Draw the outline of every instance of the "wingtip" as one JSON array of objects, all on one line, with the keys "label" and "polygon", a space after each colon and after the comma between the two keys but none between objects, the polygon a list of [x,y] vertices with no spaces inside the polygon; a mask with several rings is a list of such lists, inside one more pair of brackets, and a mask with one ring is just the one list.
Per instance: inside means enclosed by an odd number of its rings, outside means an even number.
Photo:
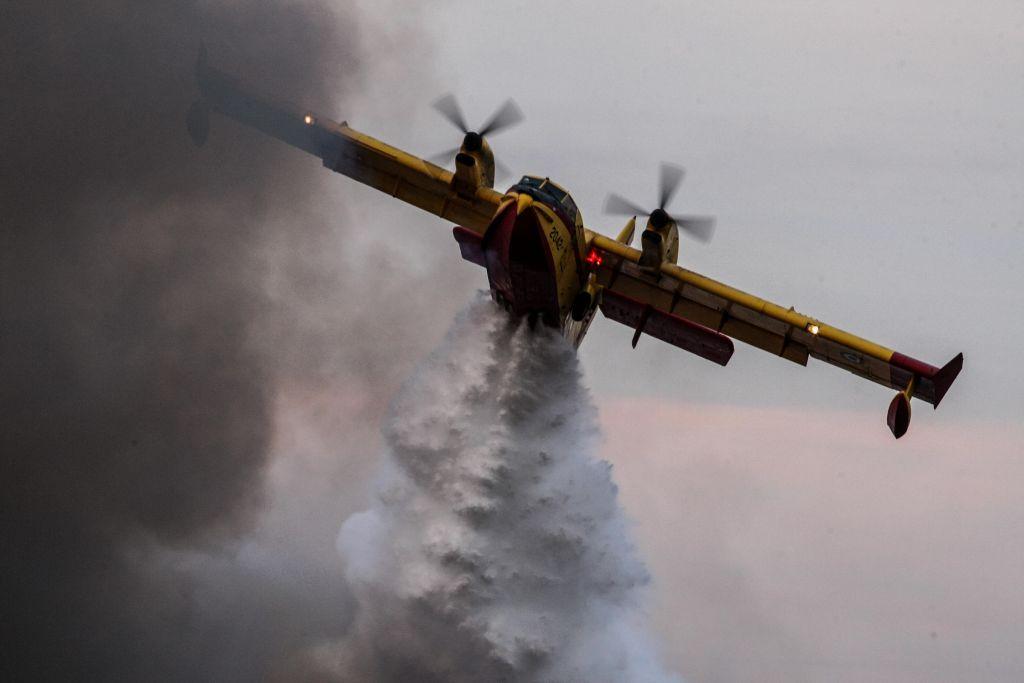
[{"label": "wingtip", "polygon": [[963,368],[964,357],[963,352],[959,353],[944,366],[933,376],[932,380],[935,387],[935,400],[932,407],[937,408],[943,398],[956,379]]}]

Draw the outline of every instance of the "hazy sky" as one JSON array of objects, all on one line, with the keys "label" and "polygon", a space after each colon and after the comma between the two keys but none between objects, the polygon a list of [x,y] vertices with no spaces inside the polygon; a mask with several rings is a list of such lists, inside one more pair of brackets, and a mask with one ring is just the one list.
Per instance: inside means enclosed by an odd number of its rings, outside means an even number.
[{"label": "hazy sky", "polygon": [[549,175],[572,191],[590,228],[611,234],[621,226],[599,211],[607,191],[652,202],[659,161],[682,163],[689,171],[674,208],[720,219],[711,245],[684,242],[680,261],[686,266],[936,365],[964,351],[965,369],[937,412],[918,402],[908,436],[895,443],[883,422],[890,392],[818,362],[803,369],[741,344],[725,369],[646,337],[631,351],[628,328],[598,319],[580,353],[622,499],[653,577],[649,613],[666,661],[690,681],[1016,681],[1024,679],[1024,408],[1024,273],[1024,3],[1010,2],[544,3],[195,0],[152,3],[105,0],[58,13],[41,4],[16,4],[3,33],[2,81],[11,124],[4,134],[4,335],[4,530],[13,638],[5,638],[0,671],[99,678],[244,680],[293,672],[305,650],[346,633],[355,610],[333,542],[345,517],[367,506],[382,447],[378,429],[390,396],[487,280],[482,269],[461,260],[448,224],[321,168],[318,160],[217,119],[206,148],[194,149],[183,130],[197,45],[204,37],[215,64],[417,154],[428,155],[458,143],[458,134],[429,107],[439,95],[455,91],[472,122],[482,122],[506,97],[516,97],[528,120],[491,143],[513,170]]},{"label": "hazy sky", "polygon": [[[641,2],[445,3],[406,17],[399,3],[362,7],[391,39],[365,82],[364,99],[346,117],[354,126],[423,155],[451,146],[456,134],[428,108],[433,98],[449,90],[458,94],[471,121],[482,121],[505,97],[515,97],[529,117],[524,125],[492,140],[496,154],[517,171],[549,175],[571,190],[591,228],[611,234],[620,224],[600,214],[605,192],[616,191],[643,203],[654,199],[658,161],[680,162],[689,170],[675,207],[719,218],[716,239],[708,246],[684,241],[680,261],[689,267],[939,366],[964,351],[966,368],[937,413],[917,402],[909,436],[895,443],[883,423],[890,392],[818,362],[802,369],[741,344],[725,369],[647,338],[630,351],[628,329],[599,319],[580,352],[602,413],[607,447],[653,572],[652,613],[670,662],[694,681],[773,680],[1011,681],[1024,677],[1024,368],[1019,339],[1024,335],[1024,117],[1024,5],[1018,2]],[[448,231],[413,209],[391,208],[373,193],[340,180],[338,190],[355,203],[368,231],[382,226],[482,285],[485,274],[435,250]],[[429,39],[406,54],[402,37],[421,28]],[[425,306],[468,295],[439,291],[422,293]]]},{"label": "hazy sky", "polygon": [[[711,246],[683,243],[682,264],[939,366],[963,350],[968,368],[943,412],[963,416],[1016,417],[1024,406],[1024,366],[1011,362],[1024,321],[1009,314],[1024,304],[1017,254],[1024,252],[1024,122],[1024,7],[1012,2],[784,3],[553,3],[540,10],[534,3],[447,3],[416,16],[429,34],[431,78],[418,88],[429,98],[430,86],[459,93],[471,120],[483,120],[504,97],[515,96],[529,117],[522,127],[494,139],[495,152],[516,170],[551,175],[572,191],[590,227],[612,233],[620,222],[600,214],[605,194],[612,189],[644,203],[654,198],[659,160],[685,164],[689,174],[677,199],[679,209],[718,215],[718,232]],[[843,395],[847,407],[885,407],[887,393],[829,368],[803,370],[742,348],[725,371],[652,342],[618,375],[594,374],[597,390],[757,403],[765,398],[815,406]],[[452,142],[452,130],[427,107],[403,93],[400,106],[417,107],[398,119],[382,115],[405,72],[400,44],[390,46],[380,81],[366,83],[366,110],[349,115],[350,122],[424,154]],[[596,324],[583,354],[602,358],[621,349],[629,331]],[[364,9],[391,25],[398,41],[406,25],[390,4],[378,10]],[[432,224],[410,208],[406,222]],[[680,373],[660,372],[670,356]]]}]

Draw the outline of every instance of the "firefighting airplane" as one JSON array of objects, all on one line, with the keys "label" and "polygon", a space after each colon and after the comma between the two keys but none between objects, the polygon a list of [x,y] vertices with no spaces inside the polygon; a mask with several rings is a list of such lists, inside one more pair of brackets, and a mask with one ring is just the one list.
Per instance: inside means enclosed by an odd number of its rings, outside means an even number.
[{"label": "firefighting airplane", "polygon": [[[588,230],[570,194],[547,177],[525,176],[504,193],[494,190],[495,160],[486,137],[521,120],[521,115],[511,100],[477,131],[470,130],[452,96],[440,99],[434,106],[463,132],[462,145],[446,154],[454,157],[454,173],[314,112],[265,98],[209,64],[203,48],[195,72],[202,97],[188,111],[187,127],[195,143],[202,146],[209,133],[209,111],[218,112],[319,157],[327,168],[343,174],[456,224],[452,232],[464,259],[486,268],[492,297],[515,317],[525,317],[558,329],[578,347],[599,308],[604,316],[634,328],[633,347],[644,333],[724,366],[734,353],[733,338],[803,366],[811,356],[898,391],[887,411],[887,423],[897,440],[908,431],[912,396],[937,407],[963,366],[961,353],[940,369],[676,265],[680,231],[703,242],[711,238],[713,218],[669,214],[666,208],[684,174],[680,168],[663,164],[658,208],[647,210],[615,195],[609,195],[606,212],[632,216],[615,239]],[[630,247],[639,215],[648,217],[637,249]]]}]

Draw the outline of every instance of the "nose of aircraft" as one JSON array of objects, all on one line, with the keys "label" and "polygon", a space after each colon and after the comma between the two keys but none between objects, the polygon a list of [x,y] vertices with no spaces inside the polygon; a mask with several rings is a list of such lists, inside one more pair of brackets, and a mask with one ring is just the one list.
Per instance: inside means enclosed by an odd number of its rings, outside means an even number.
[{"label": "nose of aircraft", "polygon": [[533,199],[529,194],[522,193],[518,197],[516,208],[517,215],[522,215],[529,207],[533,205]]}]

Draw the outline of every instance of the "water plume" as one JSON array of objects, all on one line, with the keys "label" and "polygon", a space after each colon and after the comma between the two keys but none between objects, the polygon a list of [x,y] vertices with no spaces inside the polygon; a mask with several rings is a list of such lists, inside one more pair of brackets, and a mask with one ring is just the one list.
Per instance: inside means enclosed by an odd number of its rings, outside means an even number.
[{"label": "water plume", "polygon": [[642,589],[650,579],[632,544],[608,464],[593,456],[599,439],[595,409],[584,385],[574,350],[552,330],[515,325],[488,300],[481,298],[460,315],[440,347],[421,365],[395,398],[383,431],[388,449],[371,509],[348,518],[339,534],[339,549],[347,563],[347,577],[360,606],[352,630],[341,644],[320,649],[317,660],[343,680],[480,681],[678,681],[661,668],[654,646],[639,621]]}]

